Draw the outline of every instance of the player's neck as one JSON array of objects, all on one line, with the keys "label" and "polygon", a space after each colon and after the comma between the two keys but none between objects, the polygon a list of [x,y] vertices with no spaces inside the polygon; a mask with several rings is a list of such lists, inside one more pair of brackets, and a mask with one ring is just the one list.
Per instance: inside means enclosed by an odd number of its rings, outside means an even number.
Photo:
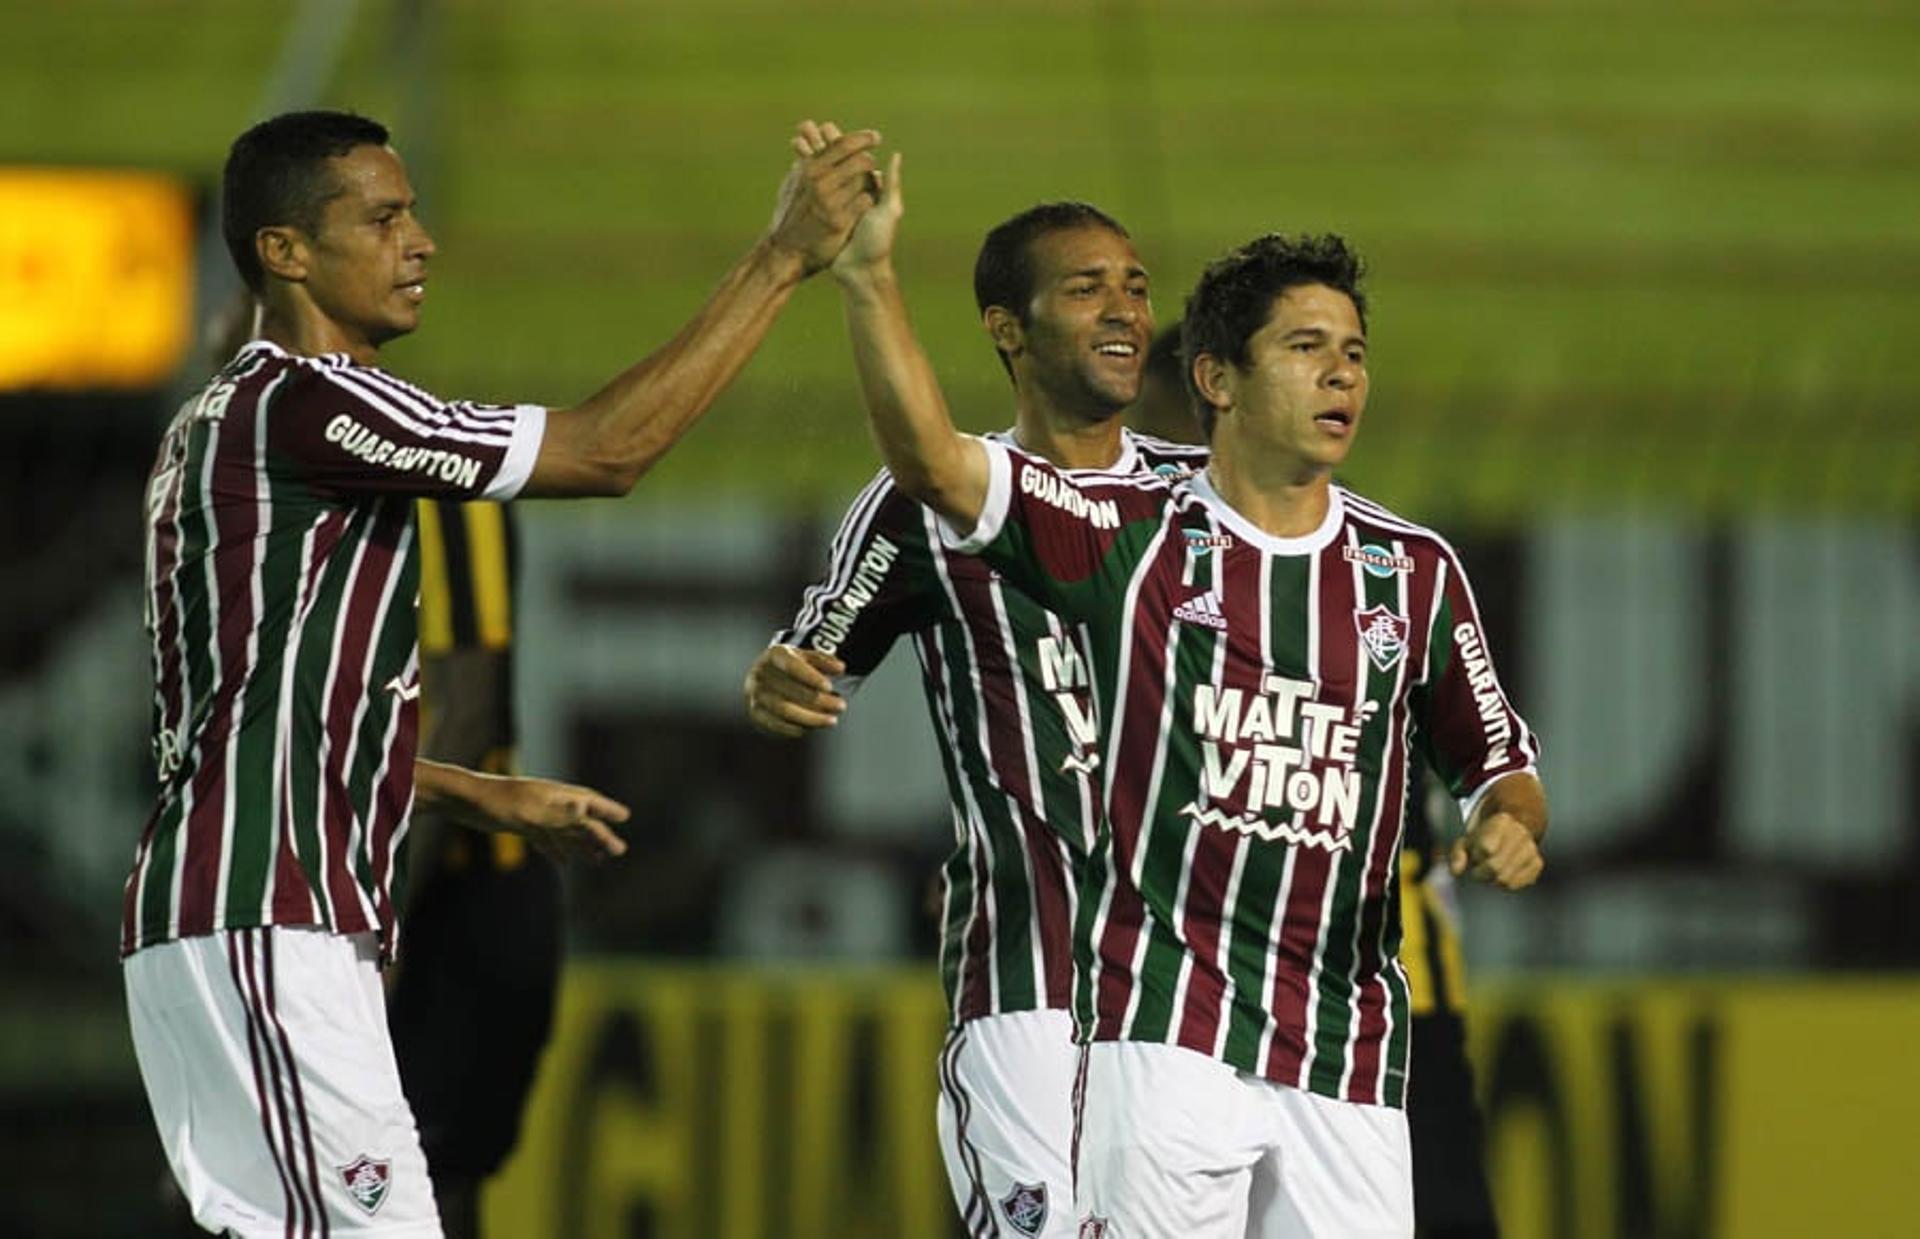
[{"label": "player's neck", "polygon": [[1058,467],[1070,469],[1107,469],[1118,461],[1121,451],[1122,420],[1117,416],[1094,418],[1042,407],[1022,399],[1017,408],[1014,438],[1022,450],[1041,457]]},{"label": "player's neck", "polygon": [[361,335],[350,332],[310,307],[273,299],[262,307],[256,334],[295,355],[306,356],[345,353],[357,364],[371,366],[377,363],[378,346]]},{"label": "player's neck", "polygon": [[1315,532],[1326,518],[1330,499],[1331,470],[1298,461],[1255,461],[1238,452],[1220,450],[1218,444],[1207,471],[1210,482],[1223,501],[1260,530],[1277,537],[1296,538]]}]

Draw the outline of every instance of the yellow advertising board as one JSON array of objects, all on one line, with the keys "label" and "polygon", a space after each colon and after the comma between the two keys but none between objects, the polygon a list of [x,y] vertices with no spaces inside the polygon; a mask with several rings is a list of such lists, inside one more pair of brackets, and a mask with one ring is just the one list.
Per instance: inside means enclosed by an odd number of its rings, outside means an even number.
[{"label": "yellow advertising board", "polygon": [[[1867,1239],[1914,1234],[1905,1187],[1920,1164],[1920,979],[1840,981],[1576,981],[1545,977],[1481,987],[1471,1012],[1475,1066],[1488,1117],[1494,1189],[1507,1239],[1769,1239],[1832,1234]],[[930,969],[846,972],[691,969],[593,961],[572,965],[519,1150],[486,1199],[490,1233],[608,1239],[643,1233],[657,1239],[801,1239],[959,1235],[934,1140],[934,1064],[944,1030],[944,1008]]]},{"label": "yellow advertising board", "polygon": [[0,168],[0,389],[142,389],[166,384],[182,364],[192,337],[194,227],[192,195],[180,181],[162,175],[125,171],[39,168]]}]

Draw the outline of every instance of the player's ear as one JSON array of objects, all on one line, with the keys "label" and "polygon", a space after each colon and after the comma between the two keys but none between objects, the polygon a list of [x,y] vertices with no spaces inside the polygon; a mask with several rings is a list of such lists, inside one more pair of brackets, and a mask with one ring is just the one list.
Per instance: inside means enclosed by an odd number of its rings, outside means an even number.
[{"label": "player's ear", "polygon": [[983,323],[996,349],[1010,359],[1024,350],[1024,328],[1017,315],[1004,307],[995,305],[987,307],[983,315]]},{"label": "player's ear", "polygon": [[299,230],[289,226],[270,226],[257,230],[254,240],[256,254],[263,271],[269,275],[291,282],[303,282],[306,276],[308,255],[305,240]]},{"label": "player's ear", "polygon": [[1219,412],[1229,411],[1233,405],[1233,369],[1231,365],[1209,353],[1202,352],[1194,357],[1192,364],[1193,383],[1206,403]]}]

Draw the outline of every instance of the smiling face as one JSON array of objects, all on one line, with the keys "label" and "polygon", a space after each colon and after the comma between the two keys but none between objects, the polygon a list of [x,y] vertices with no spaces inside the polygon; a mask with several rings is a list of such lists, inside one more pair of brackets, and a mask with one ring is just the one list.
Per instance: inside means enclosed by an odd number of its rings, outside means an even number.
[{"label": "smiling face", "polygon": [[415,215],[416,200],[399,157],[387,146],[363,145],[328,161],[336,192],[327,200],[313,232],[291,228],[286,270],[344,350],[365,362],[384,342],[415,330],[419,325],[428,262],[436,246]]},{"label": "smiling face", "polygon": [[1353,301],[1347,294],[1322,284],[1292,286],[1275,298],[1265,324],[1248,339],[1248,365],[1244,368],[1209,357],[1195,360],[1207,369],[1213,393],[1209,400],[1221,411],[1220,427],[1247,446],[1295,460],[1315,471],[1329,471],[1344,462],[1357,433],[1368,395],[1365,332]]},{"label": "smiling face", "polygon": [[1022,322],[1008,313],[988,323],[1013,368],[1016,383],[1058,409],[1096,420],[1109,419],[1137,398],[1153,328],[1148,277],[1129,239],[1098,225],[1051,231],[1033,239],[1029,252],[1034,289]]}]

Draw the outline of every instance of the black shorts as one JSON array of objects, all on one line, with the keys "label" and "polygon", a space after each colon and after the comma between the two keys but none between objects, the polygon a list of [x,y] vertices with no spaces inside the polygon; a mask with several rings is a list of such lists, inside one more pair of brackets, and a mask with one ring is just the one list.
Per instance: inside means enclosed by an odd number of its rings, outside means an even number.
[{"label": "black shorts", "polygon": [[437,867],[411,895],[403,928],[399,973],[388,995],[389,1023],[403,1086],[415,1115],[430,1172],[436,1180],[487,1177],[499,1168],[517,1141],[522,1109],[551,1026],[562,949],[561,892],[556,866],[535,853],[512,869]]},{"label": "black shorts", "polygon": [[1471,1070],[1466,1058],[1464,1021],[1449,1011],[1412,1018],[1411,1079],[1407,1109],[1411,1140],[1417,1232],[1421,1239],[1495,1239],[1498,1234],[1486,1171],[1483,1121],[1474,1096]]}]

